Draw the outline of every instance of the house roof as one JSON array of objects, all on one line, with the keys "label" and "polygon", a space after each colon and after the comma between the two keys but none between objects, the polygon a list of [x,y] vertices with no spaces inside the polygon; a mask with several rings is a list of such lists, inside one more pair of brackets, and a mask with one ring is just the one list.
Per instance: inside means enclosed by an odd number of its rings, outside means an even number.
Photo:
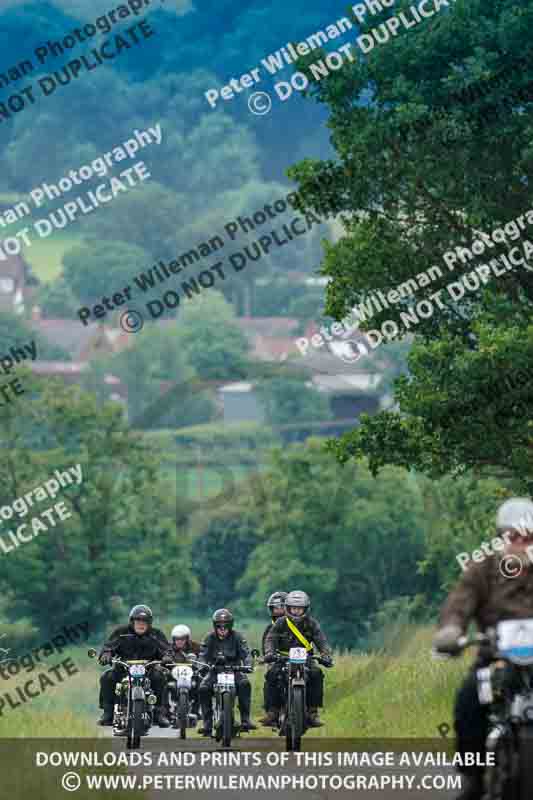
[{"label": "house roof", "polygon": [[369,392],[378,388],[382,380],[382,376],[377,373],[360,373],[356,374],[318,375],[311,376],[313,383],[319,391],[338,394],[344,393],[353,394],[354,390],[362,392]]},{"label": "house roof", "polygon": [[278,334],[282,336],[290,334],[298,325],[298,319],[286,317],[238,317],[235,321],[238,326],[245,333],[250,336],[256,335],[271,336]]},{"label": "house roof", "polygon": [[27,362],[30,369],[37,374],[44,375],[69,375],[80,374],[90,368],[87,361],[79,362],[74,362],[37,360]]},{"label": "house roof", "polygon": [[73,360],[86,361],[89,348],[103,338],[109,346],[110,351],[122,349],[119,345],[122,339],[122,331],[95,323],[90,323],[86,326],[81,324],[79,320],[61,319],[44,319],[31,319],[27,322],[34,330],[38,332],[50,343],[61,347],[72,355]]}]

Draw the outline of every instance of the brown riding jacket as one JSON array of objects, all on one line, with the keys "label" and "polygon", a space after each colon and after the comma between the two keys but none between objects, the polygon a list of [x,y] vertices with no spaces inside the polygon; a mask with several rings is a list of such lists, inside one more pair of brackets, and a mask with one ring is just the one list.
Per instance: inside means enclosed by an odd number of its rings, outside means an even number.
[{"label": "brown riding jacket", "polygon": [[489,556],[482,562],[472,564],[464,573],[459,582],[449,595],[441,611],[439,625],[458,624],[464,632],[471,621],[475,621],[481,632],[501,621],[511,619],[533,618],[533,566],[525,553],[523,557],[526,561],[521,573],[516,577],[506,577],[500,570],[502,552]]}]

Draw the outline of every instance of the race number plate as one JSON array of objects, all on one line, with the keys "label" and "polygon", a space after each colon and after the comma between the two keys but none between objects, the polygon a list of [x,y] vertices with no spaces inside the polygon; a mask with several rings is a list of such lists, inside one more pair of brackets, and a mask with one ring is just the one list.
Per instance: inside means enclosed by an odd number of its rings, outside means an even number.
[{"label": "race number plate", "polygon": [[192,678],[193,672],[192,667],[188,666],[177,666],[172,669],[172,676],[176,682],[177,688],[185,688],[190,689],[192,684]]},{"label": "race number plate", "polygon": [[223,672],[218,674],[217,681],[218,685],[224,688],[230,688],[235,686],[235,677],[234,673],[229,673]]},{"label": "race number plate", "polygon": [[289,653],[289,659],[291,663],[302,663],[306,662],[307,658],[307,650],[304,648],[290,648]]},{"label": "race number plate", "polygon": [[497,630],[498,651],[505,658],[514,663],[524,665],[533,664],[533,619],[525,619],[521,620],[509,620],[498,623]]},{"label": "race number plate", "polygon": [[134,677],[141,677],[145,675],[146,671],[146,669],[144,665],[133,665],[131,666],[130,667],[130,674]]}]

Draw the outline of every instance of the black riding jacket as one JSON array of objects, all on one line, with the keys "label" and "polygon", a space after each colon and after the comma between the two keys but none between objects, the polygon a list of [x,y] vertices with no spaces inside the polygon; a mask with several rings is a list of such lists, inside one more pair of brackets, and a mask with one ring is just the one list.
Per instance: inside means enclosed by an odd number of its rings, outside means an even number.
[{"label": "black riding jacket", "polygon": [[[291,647],[302,647],[301,643],[288,627],[286,617],[280,617],[273,625],[265,637],[264,648],[265,656],[275,655],[276,651],[288,652]],[[313,618],[306,615],[303,619],[297,622],[291,621],[309,642],[315,645],[322,656],[331,656],[331,649],[318,621]]]},{"label": "black riding jacket", "polygon": [[265,646],[266,638],[270,632],[276,620],[272,620],[267,626],[264,631],[262,637],[261,650],[263,657],[265,654]]},{"label": "black riding jacket", "polygon": [[109,653],[124,660],[159,660],[164,655],[168,655],[170,651],[170,645],[164,633],[156,628],[151,628],[144,634],[140,635],[135,633],[132,625],[125,625],[115,629],[104,644],[100,653],[99,657],[104,653]]},{"label": "black riding jacket", "polygon": [[252,666],[252,659],[249,647],[244,636],[236,631],[232,631],[225,639],[219,639],[214,632],[208,634],[205,638],[202,644],[199,656],[199,660],[213,665],[217,660],[217,656],[221,655],[225,657],[227,663],[234,666],[240,664],[248,666]]}]

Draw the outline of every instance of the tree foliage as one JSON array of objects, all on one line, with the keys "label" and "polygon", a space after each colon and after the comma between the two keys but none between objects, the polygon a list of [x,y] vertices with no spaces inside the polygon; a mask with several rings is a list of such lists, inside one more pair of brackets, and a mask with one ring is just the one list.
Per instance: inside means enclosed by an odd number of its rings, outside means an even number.
[{"label": "tree foliage", "polygon": [[[327,289],[327,312],[339,319],[374,291],[386,292],[438,263],[442,276],[360,326],[379,330],[385,319],[396,321],[402,334],[408,330],[401,314],[490,258],[505,252],[510,243],[499,245],[471,263],[457,262],[452,272],[445,265],[442,254],[459,246],[469,247],[481,231],[487,233],[524,213],[530,206],[533,122],[531,101],[515,92],[533,79],[533,60],[515,75],[516,87],[488,82],[513,59],[528,52],[533,3],[457,1],[454,5],[383,45],[376,45],[371,53],[314,84],[311,94],[329,109],[332,141],[338,159],[325,161],[305,159],[288,172],[300,183],[307,207],[342,215],[344,235],[336,244],[326,245],[322,272],[332,278]],[[399,380],[396,395],[401,409],[364,418],[360,427],[332,445],[340,460],[365,454],[374,473],[386,464],[414,467],[431,475],[490,469],[513,479],[516,485],[532,491],[531,417],[533,397],[530,384],[509,393],[502,380],[514,368],[532,363],[532,332],[533,274],[527,265],[491,281],[485,288],[454,303],[445,290],[440,296],[444,307],[415,326],[416,342],[409,359],[410,376]],[[450,95],[464,91],[485,80],[491,88],[472,99],[450,104]],[[415,125],[431,117],[431,131]],[[489,106],[494,107],[489,120],[482,116]],[[383,18],[371,16],[373,27]]]},{"label": "tree foliage", "polygon": [[258,389],[260,400],[264,408],[267,422],[272,425],[280,425],[300,422],[327,421],[332,418],[332,414],[327,397],[320,393],[314,388],[301,381],[280,377],[260,383]]},{"label": "tree foliage", "polygon": [[319,440],[308,440],[306,444],[275,451],[269,464],[249,493],[256,509],[256,531],[259,541],[250,556],[247,567],[237,586],[248,607],[261,608],[268,594],[275,589],[304,588],[311,595],[314,613],[326,621],[331,635],[336,641],[353,644],[366,630],[365,622],[387,599],[404,594],[414,594],[423,587],[423,579],[417,577],[417,560],[422,557],[423,547],[421,498],[416,486],[404,472],[388,469],[375,481],[362,463],[346,465],[340,472],[334,459],[324,452]]},{"label": "tree foliage", "polygon": [[232,308],[219,292],[210,291],[203,293],[184,304],[179,313],[174,335],[177,348],[184,353],[188,361],[200,378],[212,380],[226,378],[237,380],[246,375],[246,357],[250,348],[247,338],[237,324],[235,315]]},{"label": "tree foliage", "polygon": [[[20,495],[53,477],[53,471],[81,463],[83,479],[80,485],[66,488],[56,502],[63,499],[73,516],[2,557],[2,587],[11,615],[29,617],[46,632],[77,619],[90,619],[94,628],[112,616],[112,597],[119,595],[130,605],[141,600],[168,612],[180,598],[189,602],[195,587],[186,540],[177,536],[175,510],[172,499],[161,480],[158,455],[142,437],[128,430],[120,408],[113,404],[98,407],[94,397],[58,381],[31,380],[31,394],[13,410],[8,407],[0,412],[4,457],[1,464],[1,505],[11,504]],[[50,501],[39,505],[44,509],[54,504]]]}]

